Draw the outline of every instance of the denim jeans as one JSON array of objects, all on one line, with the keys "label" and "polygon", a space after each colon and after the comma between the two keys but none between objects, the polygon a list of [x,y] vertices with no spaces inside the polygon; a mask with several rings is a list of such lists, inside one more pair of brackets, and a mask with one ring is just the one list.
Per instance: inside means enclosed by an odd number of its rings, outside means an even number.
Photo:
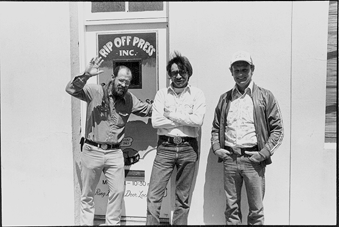
[{"label": "denim jeans", "polygon": [[101,173],[104,172],[108,184],[109,190],[105,224],[110,225],[119,225],[122,211],[122,204],[125,186],[124,185],[124,161],[123,154],[121,149],[107,150],[106,151],[91,145],[85,143],[81,155],[81,173],[82,187],[81,202],[80,225],[93,225],[94,219],[94,200],[95,190],[101,177]]},{"label": "denim jeans", "polygon": [[192,140],[179,145],[171,144],[165,141],[159,139],[157,153],[153,165],[147,197],[147,220],[146,225],[159,225],[160,221],[159,219],[162,200],[167,185],[175,166],[177,169],[175,195],[175,209],[173,215],[173,225],[187,225],[187,219],[190,207],[189,206],[189,195],[194,175],[196,162],[198,158],[198,145],[197,140]]},{"label": "denim jeans", "polygon": [[224,158],[224,187],[226,195],[226,212],[225,210],[226,225],[234,225],[241,224],[242,216],[240,204],[241,204],[241,189],[244,181],[247,194],[249,209],[249,213],[247,219],[249,225],[264,225],[264,214],[263,201],[265,190],[265,167],[259,163],[252,162],[247,155],[243,156],[237,156],[236,154],[232,154]]}]

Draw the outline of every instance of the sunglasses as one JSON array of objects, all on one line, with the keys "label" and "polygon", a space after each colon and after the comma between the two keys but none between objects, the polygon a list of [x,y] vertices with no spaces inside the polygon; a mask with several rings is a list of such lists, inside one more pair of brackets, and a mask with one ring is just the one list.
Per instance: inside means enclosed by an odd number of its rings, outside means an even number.
[{"label": "sunglasses", "polygon": [[177,75],[179,73],[181,75],[186,75],[187,73],[187,71],[185,70],[175,70],[177,71],[172,71],[170,72],[170,76],[173,77]]}]

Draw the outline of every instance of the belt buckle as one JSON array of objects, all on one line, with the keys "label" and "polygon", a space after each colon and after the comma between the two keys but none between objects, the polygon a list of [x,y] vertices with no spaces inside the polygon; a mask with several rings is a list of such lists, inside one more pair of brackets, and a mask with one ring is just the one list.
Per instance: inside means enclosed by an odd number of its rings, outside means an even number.
[{"label": "belt buckle", "polygon": [[106,144],[101,144],[101,149],[106,150],[108,149],[108,145]]},{"label": "belt buckle", "polygon": [[176,145],[180,145],[178,144],[182,143],[182,138],[180,137],[173,137],[173,141]]},{"label": "belt buckle", "polygon": [[238,155],[241,155],[241,148],[237,147],[234,147],[232,148],[234,152],[235,153]]}]

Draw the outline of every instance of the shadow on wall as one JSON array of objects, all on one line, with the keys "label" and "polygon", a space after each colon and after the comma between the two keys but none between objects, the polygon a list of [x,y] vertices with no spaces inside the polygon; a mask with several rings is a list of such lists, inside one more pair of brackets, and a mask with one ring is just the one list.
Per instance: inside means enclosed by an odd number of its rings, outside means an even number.
[{"label": "shadow on wall", "polygon": [[[204,223],[207,225],[225,225],[225,218],[224,214],[225,210],[225,203],[226,201],[224,189],[223,168],[223,164],[218,162],[218,158],[210,148],[207,164],[205,177],[204,196],[204,205],[203,209],[204,215]],[[248,201],[245,187],[243,185],[241,193],[241,204],[242,220],[242,224],[247,225],[248,207]]]},{"label": "shadow on wall", "polygon": [[81,168],[80,164],[81,166],[80,162],[78,163],[79,162],[75,162],[76,172],[77,177],[79,184],[80,188],[80,192],[82,191],[82,187],[81,174]]},{"label": "shadow on wall", "polygon": [[225,225],[225,219],[224,215],[225,207],[225,196],[223,182],[224,182],[223,177],[223,167],[222,163],[218,163],[218,159],[216,155],[210,149],[208,157],[205,175],[204,196],[204,208],[203,206],[204,223],[207,225]]}]

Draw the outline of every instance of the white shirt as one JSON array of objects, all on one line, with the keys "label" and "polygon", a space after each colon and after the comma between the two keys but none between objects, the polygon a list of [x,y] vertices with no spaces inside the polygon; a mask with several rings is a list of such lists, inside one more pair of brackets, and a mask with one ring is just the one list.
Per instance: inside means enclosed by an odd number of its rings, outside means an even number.
[{"label": "white shirt", "polygon": [[232,147],[242,147],[240,148],[248,147],[252,147],[257,145],[257,140],[254,123],[253,110],[253,102],[251,96],[253,88],[253,82],[253,80],[245,90],[243,95],[238,90],[236,86],[232,89],[232,99],[227,117],[227,123],[225,133],[225,145]]},{"label": "white shirt", "polygon": [[[178,95],[170,85],[168,88],[163,88],[158,91],[155,97],[153,105],[152,118],[152,124],[154,128],[157,128],[157,134],[159,135],[189,137],[198,137],[200,128],[203,123],[204,116],[206,110],[205,97],[202,90],[189,85],[184,88],[182,92]],[[168,118],[164,116],[165,111],[169,111],[169,115]]]}]

